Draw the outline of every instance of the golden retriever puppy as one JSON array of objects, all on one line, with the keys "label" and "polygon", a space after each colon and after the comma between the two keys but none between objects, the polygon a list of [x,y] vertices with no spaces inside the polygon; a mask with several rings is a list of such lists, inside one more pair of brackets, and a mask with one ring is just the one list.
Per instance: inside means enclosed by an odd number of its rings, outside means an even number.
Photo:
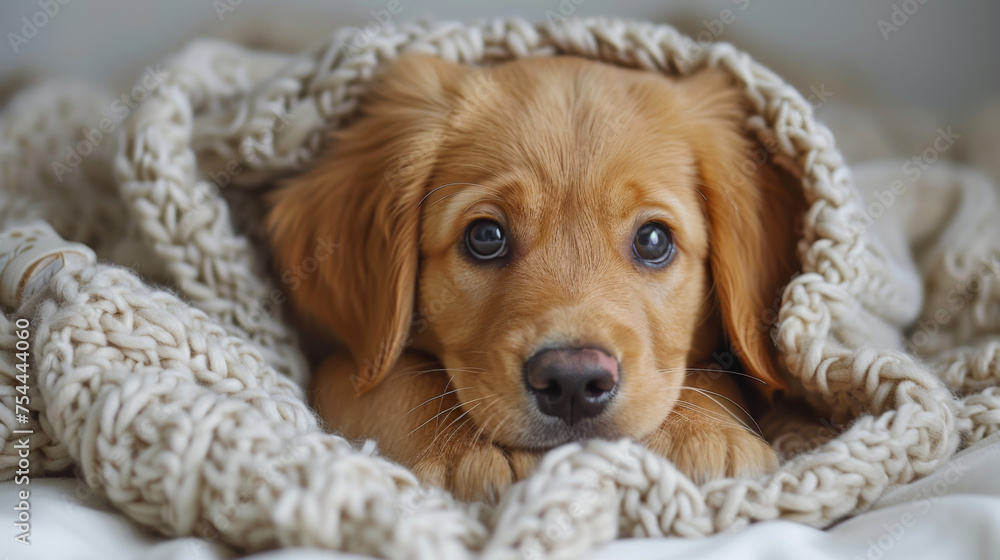
[{"label": "golden retriever puppy", "polygon": [[776,467],[776,453],[751,428],[734,372],[719,372],[712,355],[733,348],[746,375],[769,391],[781,387],[781,375],[769,332],[780,290],[796,270],[794,221],[804,210],[801,188],[793,187],[746,136],[743,100],[721,71],[708,70],[681,80],[567,56],[527,58],[487,68],[465,67],[427,56],[407,55],[378,78],[354,122],[332,134],[330,155],[274,193],[269,221],[279,276],[297,267],[323,243],[337,247],[312,275],[295,276],[290,298],[299,314],[327,331],[339,344],[316,369],[311,389],[314,406],[330,428],[351,438],[376,437],[383,453],[413,469],[426,482],[445,486],[464,499],[492,499],[531,469],[545,449],[586,438],[632,438],[659,452],[694,479],[766,473]]}]

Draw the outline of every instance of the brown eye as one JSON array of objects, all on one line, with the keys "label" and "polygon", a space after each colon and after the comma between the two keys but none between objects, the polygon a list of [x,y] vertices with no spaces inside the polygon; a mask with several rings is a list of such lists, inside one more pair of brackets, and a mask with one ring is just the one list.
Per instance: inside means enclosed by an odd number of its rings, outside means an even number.
[{"label": "brown eye", "polygon": [[675,251],[672,235],[666,226],[658,222],[646,222],[637,231],[633,243],[633,251],[635,258],[645,265],[652,267],[660,267],[669,262]]},{"label": "brown eye", "polygon": [[507,252],[507,241],[506,236],[500,224],[492,220],[482,219],[474,222],[467,228],[465,239],[466,245],[471,256],[477,260],[486,261],[504,256]]}]

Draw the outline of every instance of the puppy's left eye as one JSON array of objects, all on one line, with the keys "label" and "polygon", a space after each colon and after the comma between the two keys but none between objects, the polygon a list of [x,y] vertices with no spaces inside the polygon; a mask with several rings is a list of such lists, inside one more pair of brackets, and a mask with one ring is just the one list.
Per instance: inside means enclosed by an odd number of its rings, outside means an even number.
[{"label": "puppy's left eye", "polygon": [[633,243],[633,252],[636,258],[645,265],[656,267],[664,265],[670,260],[674,253],[674,245],[671,232],[664,224],[657,222],[646,222],[637,231]]},{"label": "puppy's left eye", "polygon": [[466,245],[471,255],[476,259],[483,261],[490,260],[504,256],[507,252],[507,240],[501,225],[492,220],[482,219],[474,222],[467,228],[465,239]]}]

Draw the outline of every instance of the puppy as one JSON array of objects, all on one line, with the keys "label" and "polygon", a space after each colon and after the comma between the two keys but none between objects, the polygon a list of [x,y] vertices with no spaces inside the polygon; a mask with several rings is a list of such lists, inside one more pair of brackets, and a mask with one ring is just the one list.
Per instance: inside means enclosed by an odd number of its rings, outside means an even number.
[{"label": "puppy", "polygon": [[[632,438],[670,459],[682,471],[700,481],[727,475],[758,475],[775,469],[776,453],[752,429],[737,380],[749,379],[767,394],[782,387],[781,372],[769,333],[780,291],[797,268],[795,220],[805,209],[801,188],[758,155],[763,152],[743,131],[747,115],[741,97],[721,70],[705,70],[683,80],[571,57],[531,57],[487,68],[465,67],[426,56],[405,55],[376,80],[355,121],[332,134],[330,155],[274,193],[268,223],[279,275],[301,265],[322,241],[337,247],[315,272],[295,282],[290,298],[299,314],[340,343],[316,369],[311,387],[314,407],[331,428],[351,438],[376,437],[384,454],[413,469],[424,481],[449,488],[461,498],[493,500],[514,481],[527,475],[545,449],[586,438]],[[745,373],[721,371],[712,356],[734,350]]]}]

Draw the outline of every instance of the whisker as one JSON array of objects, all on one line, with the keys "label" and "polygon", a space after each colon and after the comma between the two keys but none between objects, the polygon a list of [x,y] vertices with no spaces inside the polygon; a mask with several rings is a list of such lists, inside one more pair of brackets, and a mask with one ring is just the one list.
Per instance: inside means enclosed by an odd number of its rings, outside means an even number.
[{"label": "whisker", "polygon": [[[489,422],[493,419],[494,415],[490,415],[484,422],[477,433],[474,435],[473,441],[477,441],[482,434],[483,434],[485,429]],[[495,396],[494,400],[487,404],[487,407],[483,410],[483,415],[486,416],[492,406],[500,402],[499,396]]]},{"label": "whisker", "polygon": [[[691,387],[684,387],[702,394],[717,404],[722,408],[733,414],[723,404],[716,400],[711,395],[715,395],[727,400],[742,411],[756,427],[757,433],[763,433],[760,427],[747,410],[742,407],[739,403],[728,397],[719,393],[702,389]],[[749,429],[748,425],[737,418],[738,421]]]},{"label": "whisker", "polygon": [[[688,423],[692,423],[694,421],[685,416],[671,412],[667,419],[672,422],[679,420]],[[669,428],[666,421],[657,428],[654,434],[661,433],[669,433]],[[689,407],[685,406],[687,402],[679,399],[675,404],[681,408],[689,409]],[[718,422],[717,418],[711,417],[710,419],[714,422]],[[695,411],[700,412],[693,409],[690,409]],[[703,413],[707,415],[704,411]]]},{"label": "whisker", "polygon": [[392,379],[407,376],[414,377],[429,373],[444,373],[453,372],[474,374],[475,373],[483,373],[487,370],[480,368],[432,368],[434,369],[416,370],[407,370],[395,372],[391,378]]},{"label": "whisker", "polygon": [[[453,422],[443,429],[446,430],[463,417],[468,415],[468,418],[449,432],[448,438],[438,446],[445,449],[450,442],[470,421],[475,421],[470,413],[484,403],[480,402],[452,421]],[[484,414],[493,405],[500,401],[499,395],[489,395],[493,399],[485,404]],[[428,444],[428,448],[439,439],[441,433],[436,433],[432,441]],[[479,436],[482,432],[482,426],[471,442],[477,441]],[[488,397],[484,397],[475,400],[481,400]]]},{"label": "whisker", "polygon": [[418,409],[434,400],[442,398],[448,395],[456,393],[462,390],[468,390],[472,387],[464,387],[462,388],[458,388],[454,390],[448,391],[436,396],[429,399],[417,405],[404,414],[402,418],[404,418]]},{"label": "whisker", "polygon": [[461,373],[473,375],[485,373],[487,370],[480,368],[436,368],[432,369],[411,371],[403,371],[397,372],[390,378],[394,380],[405,376],[412,379],[424,374],[433,373]]},{"label": "whisker", "polygon": [[409,432],[406,437],[412,436],[412,434],[421,429],[429,423],[442,415],[455,409],[460,407],[462,403],[460,403],[445,410],[440,412],[433,417],[427,420],[420,425]]},{"label": "whisker", "polygon": [[[708,417],[708,421],[714,424],[731,424],[735,423],[732,419],[715,413],[707,409],[685,401],[676,403],[677,407],[704,415]],[[682,415],[677,415],[674,419],[680,419],[686,422],[694,422],[694,420]]]},{"label": "whisker", "polygon": [[679,371],[717,372],[724,373],[746,377],[750,379],[766,385],[764,381],[751,375],[746,373],[729,370],[706,368],[677,367],[673,368],[669,368],[655,371],[659,374],[664,374]]},{"label": "whisker", "polygon": [[[441,443],[438,443],[441,433],[436,433],[435,435],[419,453],[418,456],[422,458],[425,457],[434,452],[436,446],[437,449],[446,449],[448,444],[454,435],[458,433],[465,425],[473,419],[470,416],[452,430],[447,440]],[[455,419],[456,421],[464,416],[464,414]]]},{"label": "whisker", "polygon": [[[743,422],[729,411],[725,409],[729,416],[723,416],[701,407],[687,401],[680,401],[675,403],[681,408],[700,413],[708,417],[708,421],[717,424],[735,424],[749,432],[754,433],[750,426]],[[681,416],[676,417],[690,422],[694,420]]]},{"label": "whisker", "polygon": [[[465,421],[450,432],[447,440],[441,444],[441,447],[446,447],[451,440],[465,424],[466,424],[473,419],[469,414],[483,403],[480,402],[457,417],[447,426],[443,430],[447,430],[459,420],[464,417],[469,416]],[[428,445],[432,444],[439,439],[440,433],[436,433],[435,436]]]},{"label": "whisker", "polygon": [[[442,408],[444,405],[444,399],[438,401],[439,405],[438,412],[435,418],[439,418],[442,413]],[[452,376],[449,376],[444,390],[448,391],[454,379]],[[439,422],[435,420],[435,433],[439,427]]]},{"label": "whisker", "polygon": [[675,404],[683,408],[704,414],[714,421],[729,424],[735,422],[748,429],[750,428],[742,423],[730,413],[727,417],[700,406],[694,404],[688,401],[681,400],[679,399]]},{"label": "whisker", "polygon": [[438,418],[442,415],[461,407],[464,404],[470,404],[481,400],[487,398],[487,395],[470,401],[467,403],[459,403],[445,410],[440,412],[433,417],[429,419],[416,428],[412,430],[408,433],[406,437],[410,436],[414,433],[419,430],[432,421]]}]

